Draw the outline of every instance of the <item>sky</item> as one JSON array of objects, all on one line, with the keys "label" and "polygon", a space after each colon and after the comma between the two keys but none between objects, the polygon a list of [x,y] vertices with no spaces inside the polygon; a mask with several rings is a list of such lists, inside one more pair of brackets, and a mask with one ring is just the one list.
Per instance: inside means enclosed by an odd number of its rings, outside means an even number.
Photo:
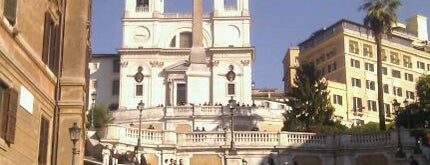
[{"label": "sky", "polygon": [[[253,64],[253,82],[255,82],[256,88],[276,88],[283,91],[283,70],[282,61],[286,52],[289,47],[297,45],[308,38],[312,33],[318,30],[331,25],[341,19],[345,19],[359,23],[362,23],[365,13],[357,9],[365,0],[249,0],[250,5],[251,23],[251,43],[256,49],[256,59]],[[93,0],[92,21],[92,50],[94,54],[103,53],[116,53],[122,42],[122,24],[121,19],[123,15],[124,5],[124,0]],[[403,6],[398,10],[397,15],[399,21],[406,24],[406,19],[418,14],[428,17],[430,17],[430,0],[401,0]],[[165,0],[165,13],[187,12],[191,12],[192,6],[192,0]],[[211,12],[213,0],[204,0],[204,11]],[[429,19],[428,21],[428,32],[430,33]]]}]

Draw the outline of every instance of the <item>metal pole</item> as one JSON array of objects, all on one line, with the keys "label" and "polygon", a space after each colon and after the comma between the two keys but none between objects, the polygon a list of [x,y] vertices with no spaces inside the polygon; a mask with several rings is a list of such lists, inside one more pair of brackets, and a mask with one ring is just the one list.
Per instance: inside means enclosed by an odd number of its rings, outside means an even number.
[{"label": "metal pole", "polygon": [[142,109],[139,109],[140,113],[139,118],[139,132],[138,141],[137,150],[139,151],[141,147],[141,127],[142,113]]},{"label": "metal pole", "polygon": [[94,113],[95,103],[95,99],[93,98],[92,102],[91,117],[91,129],[94,130]]},{"label": "metal pole", "polygon": [[230,122],[231,130],[231,140],[230,151],[230,155],[236,155],[237,153],[235,146],[234,133],[234,108],[230,108],[231,110],[231,121],[230,119],[231,123]]},{"label": "metal pole", "polygon": [[75,159],[75,154],[77,154],[76,143],[76,141],[73,141],[72,156],[72,165],[75,165],[76,164]]},{"label": "metal pole", "polygon": [[403,152],[403,148],[401,142],[400,127],[400,122],[398,118],[399,112],[398,110],[397,113],[397,119],[396,123],[397,127],[398,141],[398,151],[396,153],[396,157],[401,158],[405,158],[405,153]]}]

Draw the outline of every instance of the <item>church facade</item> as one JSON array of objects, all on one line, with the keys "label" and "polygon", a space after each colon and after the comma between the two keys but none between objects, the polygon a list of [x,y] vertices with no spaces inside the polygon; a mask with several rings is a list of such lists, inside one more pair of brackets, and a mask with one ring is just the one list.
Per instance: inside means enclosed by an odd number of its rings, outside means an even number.
[{"label": "church facade", "polygon": [[[164,12],[164,1],[154,0],[143,1],[127,0],[125,4],[125,12],[123,20],[123,42],[118,51],[118,56],[114,57],[106,55],[96,55],[90,66],[92,77],[89,94],[95,91],[97,94],[96,99],[98,103],[103,102],[106,106],[117,107],[121,109],[135,109],[137,104],[141,100],[145,103],[145,107],[191,105],[204,105],[227,104],[229,99],[233,98],[242,104],[251,104],[252,64],[255,58],[254,49],[250,42],[250,26],[251,20],[248,9],[248,0],[238,0],[230,6],[221,1],[214,1],[214,11],[208,15],[203,13],[202,1],[193,1],[193,14],[186,14],[182,13],[172,14]],[[97,65],[105,65],[106,60],[113,69],[105,69],[97,68]],[[109,75],[110,79],[105,82],[106,76],[96,76],[99,75]],[[103,89],[102,93],[94,90],[98,88]]]}]

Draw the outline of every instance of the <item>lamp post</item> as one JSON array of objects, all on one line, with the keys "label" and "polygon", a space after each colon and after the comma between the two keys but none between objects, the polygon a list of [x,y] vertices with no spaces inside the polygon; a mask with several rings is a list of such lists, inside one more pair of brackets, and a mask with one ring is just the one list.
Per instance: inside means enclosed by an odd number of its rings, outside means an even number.
[{"label": "lamp post", "polygon": [[398,158],[404,158],[406,157],[404,152],[403,149],[401,142],[400,129],[400,123],[399,119],[400,107],[400,103],[395,99],[394,99],[392,104],[396,114],[396,125],[397,129],[398,143],[398,149],[395,156]]},{"label": "lamp post", "polygon": [[92,104],[91,107],[92,107],[91,112],[91,124],[90,128],[93,130],[94,130],[94,116],[95,102],[96,93],[95,91],[91,93]]},{"label": "lamp post", "polygon": [[406,98],[403,102],[404,104],[404,109],[406,113],[407,117],[406,115],[407,123],[407,127],[409,130],[410,126],[410,119],[409,119],[411,112],[410,113],[410,108],[408,107],[409,105],[409,103]]},{"label": "lamp post", "polygon": [[141,145],[141,127],[142,113],[144,106],[145,105],[141,99],[140,102],[138,104],[137,108],[140,112],[139,117],[139,130],[137,146],[136,145],[135,151],[140,151],[142,150]]},{"label": "lamp post", "polygon": [[252,94],[251,93],[252,101],[252,107],[256,107],[255,102],[254,96],[252,95],[254,91],[255,87],[255,82],[252,82],[251,86],[252,88],[252,92],[251,90]]},{"label": "lamp post", "polygon": [[236,155],[237,153],[237,151],[235,147],[234,134],[234,111],[236,108],[236,100],[232,99],[234,98],[232,96],[231,99],[229,101],[229,108],[231,112],[230,128],[231,134],[231,141],[229,154],[232,155]]},{"label": "lamp post", "polygon": [[79,151],[77,151],[76,146],[76,142],[79,141],[81,130],[82,129],[78,127],[76,122],[74,122],[72,127],[69,128],[70,138],[73,143],[72,154],[72,165],[75,165],[75,155],[79,153]]}]

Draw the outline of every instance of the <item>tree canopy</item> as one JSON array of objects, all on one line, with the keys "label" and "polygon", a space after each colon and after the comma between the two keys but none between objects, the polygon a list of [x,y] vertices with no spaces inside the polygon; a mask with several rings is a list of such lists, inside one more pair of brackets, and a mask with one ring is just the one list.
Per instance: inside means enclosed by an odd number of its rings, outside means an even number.
[{"label": "tree canopy", "polygon": [[321,125],[329,125],[334,123],[331,120],[334,109],[330,103],[329,94],[327,90],[327,83],[317,72],[314,65],[310,63],[304,64],[297,70],[297,75],[294,81],[295,86],[290,89],[286,94],[287,98],[286,104],[291,107],[291,110],[287,110],[284,115],[285,119],[283,130],[288,131],[309,131],[310,126]]},{"label": "tree canopy", "polygon": [[114,120],[113,116],[112,118],[112,113],[105,107],[101,105],[95,105],[90,111],[88,115],[87,116],[89,124],[90,127],[93,119],[92,116],[93,114],[94,119],[94,123],[93,123],[95,128],[101,128],[106,126],[106,124],[112,123]]},{"label": "tree canopy", "polygon": [[381,53],[382,49],[381,43],[384,35],[391,35],[392,25],[397,23],[396,10],[403,4],[398,0],[365,0],[364,4],[359,7],[359,10],[363,10],[367,13],[363,20],[364,25],[372,31],[377,48],[377,81],[378,100],[379,118],[380,130],[386,130],[385,121],[385,114],[383,110],[384,104],[384,94],[383,90],[382,73],[382,57]]}]

